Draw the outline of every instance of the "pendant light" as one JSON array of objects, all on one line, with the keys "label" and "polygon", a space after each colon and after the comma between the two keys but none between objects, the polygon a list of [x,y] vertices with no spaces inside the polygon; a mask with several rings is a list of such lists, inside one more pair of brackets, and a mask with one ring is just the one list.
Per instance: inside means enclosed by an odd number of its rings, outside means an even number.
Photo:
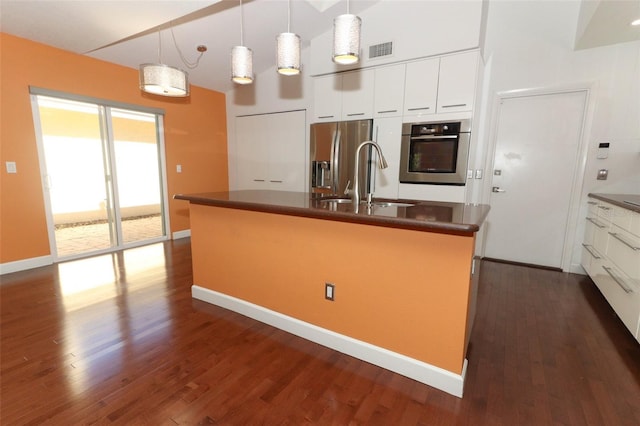
[{"label": "pendant light", "polygon": [[232,81],[238,84],[251,84],[253,81],[252,58],[252,50],[249,48],[244,46],[243,39],[243,15],[242,0],[240,0],[240,12],[241,16],[240,21],[240,46],[233,46],[231,53]]},{"label": "pendant light", "polygon": [[340,15],[334,19],[334,32],[333,55],[332,60],[336,63],[344,65],[353,64],[359,62],[360,41],[361,19],[357,16],[349,13],[349,0],[347,0],[347,14]]},{"label": "pendant light", "polygon": [[189,95],[189,89],[188,74],[184,71],[180,69],[166,65],[162,63],[162,52],[161,35],[158,31],[159,42],[158,57],[158,63],[149,63],[141,64],[139,68],[139,86],[142,91],[157,95],[173,97],[185,97]]},{"label": "pendant light", "polygon": [[290,32],[291,8],[291,0],[288,0],[288,19],[287,32],[279,34],[276,38],[277,44],[277,73],[288,76],[300,74],[300,37],[296,34]]}]

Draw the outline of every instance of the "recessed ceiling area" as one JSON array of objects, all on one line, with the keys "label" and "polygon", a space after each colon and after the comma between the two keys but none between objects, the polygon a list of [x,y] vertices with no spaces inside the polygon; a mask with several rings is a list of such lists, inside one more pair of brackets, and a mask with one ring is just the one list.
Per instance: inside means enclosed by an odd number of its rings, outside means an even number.
[{"label": "recessed ceiling area", "polygon": [[574,48],[578,50],[604,46],[617,43],[635,41],[640,40],[640,26],[632,26],[631,22],[635,19],[640,19],[640,0],[589,0],[581,3],[577,26],[577,30]]}]

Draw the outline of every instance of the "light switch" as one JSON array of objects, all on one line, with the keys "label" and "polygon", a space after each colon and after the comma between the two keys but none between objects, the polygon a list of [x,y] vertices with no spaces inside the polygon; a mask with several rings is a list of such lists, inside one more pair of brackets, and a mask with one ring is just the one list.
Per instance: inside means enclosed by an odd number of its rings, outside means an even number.
[{"label": "light switch", "polygon": [[17,167],[16,162],[11,161],[7,161],[6,164],[6,169],[7,173],[13,174],[17,173]]},{"label": "light switch", "polygon": [[176,171],[177,173],[181,173],[182,171],[182,167],[179,163],[176,167]]},{"label": "light switch", "polygon": [[476,169],[475,172],[475,179],[482,179],[483,173],[483,169]]}]

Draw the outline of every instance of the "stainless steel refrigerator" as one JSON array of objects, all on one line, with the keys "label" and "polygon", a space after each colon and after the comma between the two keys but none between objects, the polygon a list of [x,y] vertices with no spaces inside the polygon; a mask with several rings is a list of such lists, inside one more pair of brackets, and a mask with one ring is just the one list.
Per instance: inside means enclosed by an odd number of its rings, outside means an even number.
[{"label": "stainless steel refrigerator", "polygon": [[[310,132],[310,157],[311,173],[310,192],[313,197],[337,196],[346,197],[345,190],[353,188],[356,149],[361,142],[372,140],[372,120],[358,120],[354,121],[317,123],[311,125]],[[369,145],[361,150],[359,162],[360,166],[359,177],[361,197],[365,196],[369,184],[371,149]]]}]

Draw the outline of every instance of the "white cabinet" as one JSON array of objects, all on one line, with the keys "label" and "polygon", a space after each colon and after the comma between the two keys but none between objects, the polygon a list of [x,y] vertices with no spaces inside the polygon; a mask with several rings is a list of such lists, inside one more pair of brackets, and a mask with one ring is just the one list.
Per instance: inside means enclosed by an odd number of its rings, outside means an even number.
[{"label": "white cabinet", "polygon": [[636,229],[635,224],[640,222],[640,213],[598,200],[590,199],[583,243],[582,265],[622,321],[636,338],[640,342],[640,228]]},{"label": "white cabinet", "polygon": [[236,129],[238,189],[263,189],[304,192],[306,188],[305,183],[305,163],[306,123],[304,111],[292,111],[292,112],[236,117]]},{"label": "white cabinet", "polygon": [[477,51],[463,53],[440,57],[437,102],[437,113],[444,113],[466,111],[472,110],[475,93],[479,56]]},{"label": "white cabinet", "polygon": [[342,102],[342,77],[337,75],[328,75],[314,78],[314,122],[333,121],[337,121],[341,120]]},{"label": "white cabinet", "polygon": [[373,134],[375,140],[381,148],[383,154],[388,164],[387,169],[379,169],[377,155],[374,167],[374,196],[377,198],[387,198],[398,199],[399,181],[400,145],[402,125],[402,116],[376,119],[375,118]]},{"label": "white cabinet", "polygon": [[413,116],[420,117],[436,113],[436,108],[438,89],[439,58],[434,58],[417,62],[413,62],[406,64],[406,71],[404,93],[404,107],[403,112],[405,116]]},{"label": "white cabinet", "polygon": [[350,120],[367,119],[373,117],[374,83],[375,75],[372,69],[346,73],[342,75],[342,101],[341,116],[342,120]]},{"label": "white cabinet", "polygon": [[388,66],[375,69],[374,109],[374,118],[401,116],[403,111],[405,70],[406,64],[400,64],[398,65]]}]

